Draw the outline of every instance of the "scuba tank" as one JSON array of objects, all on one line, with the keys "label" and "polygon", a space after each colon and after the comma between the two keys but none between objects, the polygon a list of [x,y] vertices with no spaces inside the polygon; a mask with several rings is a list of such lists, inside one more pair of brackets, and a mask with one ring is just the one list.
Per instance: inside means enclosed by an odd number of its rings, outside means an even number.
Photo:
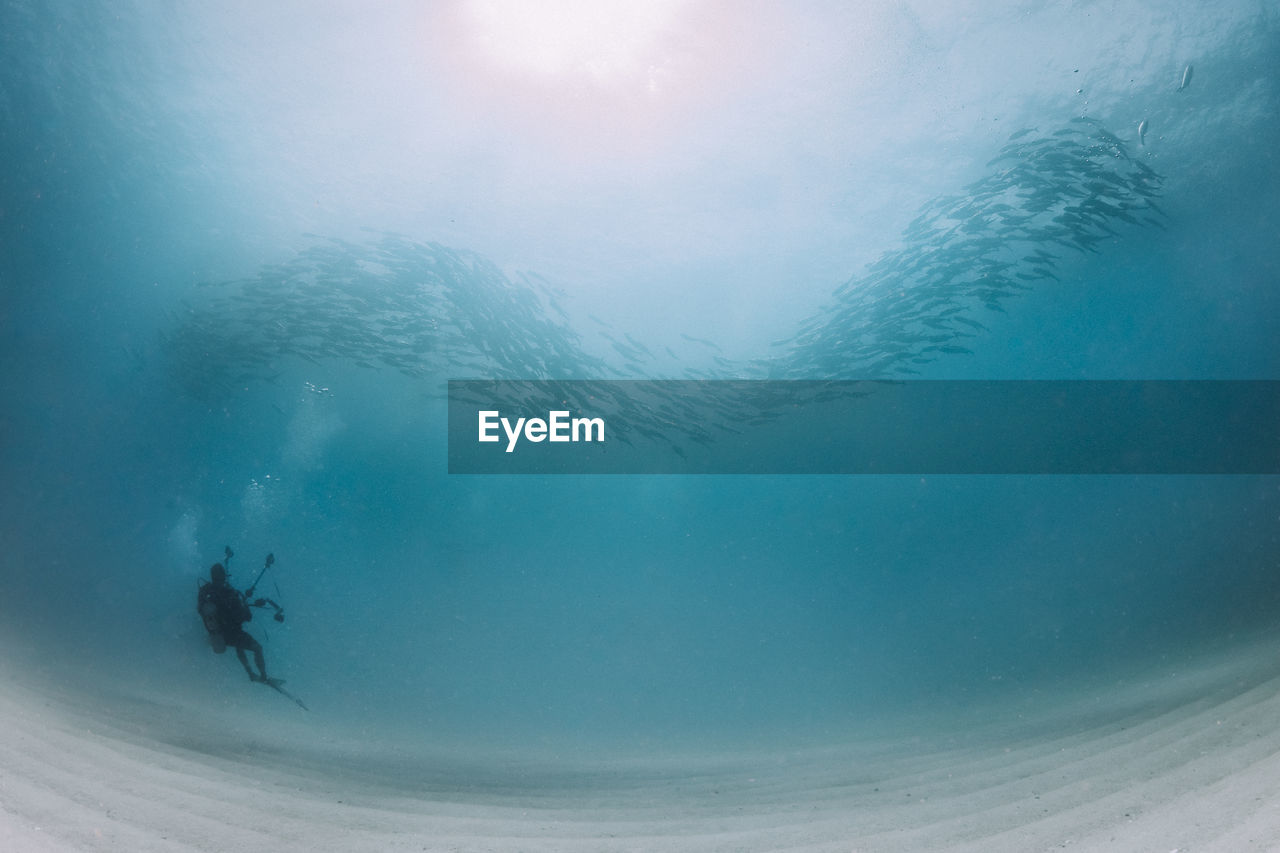
[{"label": "scuba tank", "polygon": [[[209,641],[214,652],[218,654],[224,653],[226,649],[226,643],[223,635],[218,605],[215,599],[214,586],[211,581],[200,581],[198,587],[197,610],[208,633]],[[235,554],[228,545],[224,547],[224,568]]]}]

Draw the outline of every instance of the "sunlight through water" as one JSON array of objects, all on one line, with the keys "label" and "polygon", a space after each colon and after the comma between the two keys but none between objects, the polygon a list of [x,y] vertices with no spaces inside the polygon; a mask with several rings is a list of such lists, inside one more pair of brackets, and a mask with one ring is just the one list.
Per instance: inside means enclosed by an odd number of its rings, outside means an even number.
[{"label": "sunlight through water", "polygon": [[658,87],[664,61],[663,38],[684,4],[684,0],[653,0],[644,3],[633,0],[607,0],[603,2],[568,0],[531,4],[510,0],[473,0],[466,5],[465,15],[477,47],[496,65],[512,73],[548,77],[586,79],[600,86],[641,83],[651,91]]}]

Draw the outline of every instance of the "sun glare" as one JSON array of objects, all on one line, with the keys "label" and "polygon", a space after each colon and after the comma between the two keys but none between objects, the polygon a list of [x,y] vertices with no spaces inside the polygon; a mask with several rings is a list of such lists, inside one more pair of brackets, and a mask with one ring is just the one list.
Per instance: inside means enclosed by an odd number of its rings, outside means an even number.
[{"label": "sun glare", "polygon": [[513,73],[584,80],[603,85],[647,79],[663,64],[659,49],[662,34],[685,0],[541,0],[535,4],[526,0],[467,0],[466,17],[476,43],[488,61]]}]

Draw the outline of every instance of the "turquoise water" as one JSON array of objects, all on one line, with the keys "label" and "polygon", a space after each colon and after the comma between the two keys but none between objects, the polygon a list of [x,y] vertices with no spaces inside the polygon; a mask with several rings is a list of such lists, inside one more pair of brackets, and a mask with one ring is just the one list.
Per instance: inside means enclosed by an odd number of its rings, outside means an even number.
[{"label": "turquoise water", "polygon": [[719,5],[688,3],[655,24],[627,23],[599,56],[579,44],[527,54],[519,45],[560,43],[536,22],[518,21],[519,39],[469,7],[216,4],[4,3],[0,8],[0,382],[0,505],[4,630],[41,666],[71,659],[128,684],[163,682],[177,699],[236,712],[253,700],[283,715],[300,713],[212,654],[194,610],[196,583],[231,545],[233,581],[251,584],[269,551],[277,559],[258,588],[284,605],[287,621],[253,620],[271,666],[325,722],[501,742],[744,743],[831,737],[920,708],[959,707],[1168,660],[1276,625],[1280,487],[1275,476],[465,477],[446,473],[444,382],[450,378],[771,377],[777,378],[1270,379],[1280,377],[1277,215],[1280,13],[1274,3],[1065,5],[1045,11],[918,6],[780,8],[736,18]]}]

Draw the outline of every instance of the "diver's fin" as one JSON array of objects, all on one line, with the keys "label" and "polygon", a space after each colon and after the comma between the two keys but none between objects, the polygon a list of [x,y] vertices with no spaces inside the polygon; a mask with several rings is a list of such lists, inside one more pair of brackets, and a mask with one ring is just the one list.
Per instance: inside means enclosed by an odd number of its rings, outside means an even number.
[{"label": "diver's fin", "polygon": [[294,701],[299,707],[305,711],[309,711],[309,708],[297,697],[280,686],[285,683],[284,679],[274,678],[268,678],[259,682],[271,687],[281,694]]}]

